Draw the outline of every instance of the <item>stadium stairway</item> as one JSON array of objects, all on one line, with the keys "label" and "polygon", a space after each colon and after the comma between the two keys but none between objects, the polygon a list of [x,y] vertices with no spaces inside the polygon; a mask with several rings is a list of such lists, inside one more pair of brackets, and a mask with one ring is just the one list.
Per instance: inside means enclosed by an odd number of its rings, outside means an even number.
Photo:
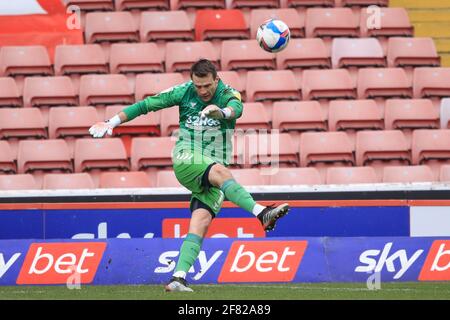
[{"label": "stadium stairway", "polygon": [[438,52],[441,57],[441,63],[443,67],[450,67],[450,0],[390,0],[390,7],[403,7],[407,9],[409,14],[410,19],[415,28],[415,37],[431,37],[434,39]]}]

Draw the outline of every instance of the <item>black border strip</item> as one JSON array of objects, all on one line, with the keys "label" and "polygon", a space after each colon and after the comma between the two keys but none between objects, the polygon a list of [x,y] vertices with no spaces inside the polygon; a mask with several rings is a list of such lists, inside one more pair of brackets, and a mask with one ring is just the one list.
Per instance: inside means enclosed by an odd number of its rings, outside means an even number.
[{"label": "black border strip", "polygon": [[[254,200],[287,200],[363,200],[450,200],[450,190],[411,190],[397,191],[352,191],[330,192],[297,192],[289,193],[285,192],[281,193],[253,193]],[[175,195],[173,194],[159,194],[155,195],[101,195],[91,196],[87,195],[73,196],[47,196],[25,197],[16,197],[0,198],[0,203],[66,203],[119,202],[169,202],[190,201],[190,195],[186,194]]]}]

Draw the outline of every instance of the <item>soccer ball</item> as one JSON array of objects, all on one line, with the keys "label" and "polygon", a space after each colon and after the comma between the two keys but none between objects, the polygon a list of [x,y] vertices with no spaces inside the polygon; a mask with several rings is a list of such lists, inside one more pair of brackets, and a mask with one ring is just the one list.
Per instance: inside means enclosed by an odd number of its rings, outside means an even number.
[{"label": "soccer ball", "polygon": [[261,48],[262,48],[266,51],[274,53],[283,50],[287,45],[289,41],[290,37],[290,32],[289,28],[283,21],[276,19],[269,19],[259,26],[256,38]]}]

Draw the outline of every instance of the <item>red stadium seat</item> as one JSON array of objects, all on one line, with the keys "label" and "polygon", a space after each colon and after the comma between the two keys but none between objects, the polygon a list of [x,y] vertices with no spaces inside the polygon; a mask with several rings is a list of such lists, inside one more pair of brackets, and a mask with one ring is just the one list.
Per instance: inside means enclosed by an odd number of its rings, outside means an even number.
[{"label": "red stadium seat", "polygon": [[111,138],[95,139],[78,139],[75,143],[75,155],[74,160],[75,168],[75,172],[89,172],[97,170],[114,171],[127,171],[130,167],[124,146],[120,138]]},{"label": "red stadium seat", "polygon": [[97,44],[90,44],[88,45],[57,45],[55,51],[55,74],[58,75],[84,74],[89,73],[108,73],[108,66],[101,46]]},{"label": "red stadium seat", "polygon": [[90,12],[86,14],[85,27],[85,43],[117,42],[139,42],[139,35],[137,30],[131,13],[122,11],[123,12]]},{"label": "red stadium seat", "polygon": [[117,43],[111,45],[110,54],[110,63],[111,73],[125,73],[123,74],[132,73],[155,72],[164,72],[164,60],[159,54],[157,45],[153,43],[133,43],[129,44],[125,43]]},{"label": "red stadium seat", "polygon": [[73,172],[72,161],[71,163],[70,152],[66,142],[61,139],[53,140],[23,140],[19,142],[18,151],[18,173],[32,173],[36,171],[69,172]]},{"label": "red stadium seat", "polygon": [[436,177],[438,177],[440,171],[440,167],[444,164],[450,164],[450,130],[430,130],[420,129],[413,132],[412,141],[412,160],[414,165],[428,165],[433,171]]},{"label": "red stadium seat", "polygon": [[356,135],[356,166],[365,166],[370,165],[376,170],[378,177],[382,177],[382,169],[387,166],[398,165],[411,165],[410,145],[402,132],[398,130],[385,130],[383,131],[359,131]]},{"label": "red stadium seat", "polygon": [[435,97],[439,98],[446,97],[450,96],[450,68],[415,68],[414,73],[414,98],[429,98]]},{"label": "red stadium seat", "polygon": [[330,55],[326,46],[322,39],[318,38],[313,38],[309,39],[291,39],[289,44],[285,49],[278,53],[276,57],[278,69],[315,68],[330,68],[331,64]]},{"label": "red stadium seat", "polygon": [[90,106],[85,106],[83,107],[55,107],[50,109],[49,114],[49,135],[50,139],[54,139],[72,137],[85,137],[90,136],[88,130],[95,122],[104,120],[99,118],[98,114],[95,108]]},{"label": "red stadium seat", "polygon": [[[374,11],[362,9],[360,17],[361,37],[391,37],[395,36],[404,37],[413,36],[414,28],[410,22],[408,14],[405,8],[380,8],[380,20],[373,19]],[[372,22],[379,22],[379,24],[371,23]]]},{"label": "red stadium seat", "polygon": [[0,139],[21,138],[32,138],[36,139],[47,138],[46,124],[40,110],[36,108],[2,108],[0,111]]},{"label": "red stadium seat", "polygon": [[261,49],[256,41],[254,39],[250,40],[226,40],[222,42],[221,61],[221,70],[235,70],[272,69],[276,69],[275,60],[275,54],[267,52]]},{"label": "red stadium seat", "polygon": [[351,9],[347,8],[309,8],[306,12],[305,29],[307,38],[324,37],[359,37],[359,23],[356,16],[353,13]]},{"label": "red stadium seat", "polygon": [[27,75],[42,75],[44,76],[53,75],[53,70],[47,50],[45,46],[3,46],[0,50],[0,75],[8,76]]},{"label": "red stadium seat", "polygon": [[172,167],[172,150],[175,145],[175,140],[170,137],[156,137],[152,138],[144,137],[138,137],[132,139],[131,156],[131,165],[133,171],[145,170],[145,169],[153,167]]},{"label": "red stadium seat", "polygon": [[241,93],[242,100],[245,100],[245,87],[240,78],[238,73],[235,71],[218,71],[218,75],[221,80],[226,84],[230,86]]},{"label": "red stadium seat", "polygon": [[263,104],[257,102],[255,103],[244,103],[242,116],[236,120],[236,129],[241,129],[243,130],[252,129],[256,130],[261,129],[271,130],[270,121],[270,116],[267,114]]},{"label": "red stadium seat", "polygon": [[300,15],[294,8],[285,8],[281,9],[255,9],[251,10],[250,15],[250,35],[252,39],[256,38],[257,31],[260,25],[264,22],[269,19],[278,19],[284,22],[289,26],[290,34],[290,38],[297,38],[305,36],[305,26],[304,15]]},{"label": "red stadium seat", "polygon": [[88,173],[83,173],[61,174],[53,173],[51,174],[45,174],[43,178],[42,189],[57,189],[55,190],[64,189],[95,189],[95,184],[91,177]]},{"label": "red stadium seat", "polygon": [[83,75],[80,79],[80,105],[93,105],[130,104],[134,103],[134,93],[129,84],[125,75],[113,74],[109,74],[105,75]]},{"label": "red stadium seat", "polygon": [[73,5],[77,6],[83,11],[109,11],[114,10],[114,7],[113,0],[63,0],[64,4],[68,7]]},{"label": "red stadium seat", "polygon": [[432,170],[427,166],[424,165],[420,166],[393,166],[384,168],[383,177],[383,183],[403,183],[426,182],[434,182],[438,180],[434,176]]},{"label": "red stadium seat", "polygon": [[133,0],[115,0],[115,6],[116,10],[120,11],[131,10],[170,10],[170,0],[137,0],[139,1]]},{"label": "red stadium seat", "polygon": [[283,132],[290,131],[327,131],[326,120],[326,116],[323,112],[319,102],[315,101],[278,101],[273,104],[273,128],[278,129]]},{"label": "red stadium seat", "polygon": [[328,168],[327,173],[327,184],[347,184],[370,183],[376,183],[380,182],[376,174],[374,169],[371,167],[344,167],[342,168]]},{"label": "red stadium seat", "polygon": [[256,166],[265,167],[269,166],[273,167],[275,165],[283,167],[295,167],[299,166],[298,151],[295,147],[294,141],[290,135],[286,133],[274,134],[268,134],[261,133],[257,134],[248,135],[249,151],[249,158],[251,166]]},{"label": "red stadium seat", "polygon": [[157,94],[164,90],[168,89],[176,85],[182,84],[184,81],[182,75],[178,73],[163,73],[159,74],[140,74],[136,76],[135,91],[135,100],[138,101],[142,100],[149,96]]},{"label": "red stadium seat", "polygon": [[225,9],[226,5],[225,0],[173,0],[171,1],[172,5],[172,10],[196,9],[212,8],[219,9]]},{"label": "red stadium seat", "polygon": [[374,100],[335,100],[330,101],[329,110],[329,131],[362,130],[383,130],[383,116]]},{"label": "red stadium seat", "polygon": [[170,136],[176,133],[179,129],[179,108],[175,106],[170,108],[166,108],[160,111],[160,116],[161,120],[160,122],[161,132],[161,136]]},{"label": "red stadium seat", "polygon": [[10,77],[0,77],[0,107],[20,107],[23,105],[21,95],[14,79]]},{"label": "red stadium seat", "polygon": [[332,70],[306,70],[303,72],[302,83],[303,100],[330,99],[356,99],[356,91],[355,86],[348,71],[344,69],[334,69]]},{"label": "red stadium seat", "polygon": [[354,165],[353,149],[350,141],[346,133],[342,132],[304,132],[300,138],[300,165],[303,167],[310,167],[345,166],[350,166]]},{"label": "red stadium seat", "polygon": [[321,176],[317,169],[313,168],[279,168],[277,173],[270,176],[270,185],[315,185],[322,184]]},{"label": "red stadium seat", "polygon": [[329,105],[329,116],[328,121],[329,127],[329,131],[345,131],[352,142],[353,147],[355,145],[356,137],[356,132],[362,130],[383,130],[384,126],[383,115],[379,108],[374,100],[332,100]]},{"label": "red stadium seat", "polygon": [[158,170],[156,177],[156,187],[165,187],[163,188],[170,187],[178,187],[178,188],[182,187],[182,186],[177,179],[175,175],[173,170]]},{"label": "red stadium seat", "polygon": [[440,58],[437,52],[434,42],[432,38],[413,38],[391,37],[388,42],[387,61],[389,67],[398,67],[413,66],[411,67],[423,66],[440,67]]},{"label": "red stadium seat", "polygon": [[442,165],[440,171],[440,176],[439,181],[442,182],[450,182],[450,165]]},{"label": "red stadium seat", "polygon": [[358,76],[358,99],[379,98],[392,98],[396,97],[405,98],[412,98],[412,93],[411,82],[402,68],[365,68],[359,69]]},{"label": "red stadium seat", "polygon": [[275,71],[249,71],[247,75],[246,94],[247,100],[248,102],[268,100],[276,101],[277,100],[300,100],[301,96],[300,91],[296,82],[293,72],[289,70],[277,70]]},{"label": "red stadium seat", "polygon": [[166,48],[166,72],[186,72],[190,71],[191,65],[195,62],[200,58],[205,58],[210,60],[218,67],[219,67],[217,54],[212,44],[208,41],[200,41],[198,42],[171,42],[167,43]]},{"label": "red stadium seat", "polygon": [[15,175],[0,175],[0,190],[6,191],[7,190],[31,190],[40,189],[34,178],[31,174],[17,174]]},{"label": "red stadium seat", "polygon": [[24,107],[55,106],[65,106],[78,105],[78,98],[71,80],[68,76],[56,76],[54,77],[29,77],[25,78],[23,91]]},{"label": "red stadium seat", "polygon": [[8,142],[6,141],[0,140],[0,174],[17,173],[16,158]]},{"label": "red stadium seat", "polygon": [[[160,118],[160,114],[152,112],[144,115],[141,115],[130,121],[128,121],[115,128],[113,132],[116,135],[140,135],[144,134],[147,135],[160,135],[160,130],[159,126]],[[105,120],[109,119],[123,110],[127,106],[108,106],[105,111]]]},{"label": "red stadium seat", "polygon": [[103,172],[100,174],[99,187],[102,188],[148,188],[152,186],[151,182],[150,182],[149,178],[145,172]]},{"label": "red stadium seat", "polygon": [[160,40],[169,41],[181,40],[190,41],[194,41],[194,33],[192,29],[190,21],[186,12],[184,11],[150,11],[148,12],[143,12],[141,16],[140,29],[140,34],[141,42],[152,42]]},{"label": "red stadium seat", "polygon": [[387,130],[394,130],[398,129],[403,130],[407,129],[412,130],[421,128],[424,129],[439,129],[439,114],[438,110],[434,108],[431,100],[425,99],[391,99],[386,101],[385,114],[385,125]]},{"label": "red stadium seat", "polygon": [[450,98],[444,98],[441,100],[440,113],[440,128],[443,129],[450,129]]},{"label": "red stadium seat", "polygon": [[363,67],[386,67],[386,62],[382,47],[376,38],[362,38],[358,39],[342,38],[334,38],[332,44],[332,60],[333,68]]},{"label": "red stadium seat", "polygon": [[374,169],[369,166],[364,167],[348,167],[328,168],[327,172],[326,181],[327,184],[369,184],[381,182],[378,178]]},{"label": "red stadium seat", "polygon": [[261,174],[260,169],[255,168],[252,168],[248,169],[230,169],[230,171],[234,179],[244,186],[254,186],[258,185],[262,186],[267,184],[267,182],[265,178]]},{"label": "red stadium seat", "polygon": [[244,16],[241,10],[236,9],[220,10],[211,10],[208,9],[204,10],[198,10],[196,15],[195,26],[195,37],[196,41],[219,39],[225,40],[226,39],[249,39],[250,35]]}]

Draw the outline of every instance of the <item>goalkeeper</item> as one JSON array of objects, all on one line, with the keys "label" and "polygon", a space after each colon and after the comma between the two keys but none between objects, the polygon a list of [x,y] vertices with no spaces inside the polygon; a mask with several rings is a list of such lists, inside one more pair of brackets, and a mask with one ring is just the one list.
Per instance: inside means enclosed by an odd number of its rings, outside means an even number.
[{"label": "goalkeeper", "polygon": [[190,207],[192,213],[188,233],[181,247],[178,261],[172,279],[165,287],[165,291],[191,291],[185,279],[188,271],[198,257],[204,237],[212,220],[218,213],[225,197],[233,203],[256,216],[266,231],[274,230],[276,220],[288,213],[289,207],[287,203],[274,207],[265,207],[256,203],[250,194],[235,180],[227,167],[231,154],[231,140],[237,118],[241,116],[243,108],[239,92],[224,84],[218,77],[215,65],[206,59],[201,59],[192,65],[190,73],[191,81],[171,88],[127,107],[107,121],[94,124],[89,130],[92,137],[99,138],[111,133],[115,127],[140,115],[178,105],[180,127],[179,136],[172,154],[174,172],[179,182],[192,192]]}]

